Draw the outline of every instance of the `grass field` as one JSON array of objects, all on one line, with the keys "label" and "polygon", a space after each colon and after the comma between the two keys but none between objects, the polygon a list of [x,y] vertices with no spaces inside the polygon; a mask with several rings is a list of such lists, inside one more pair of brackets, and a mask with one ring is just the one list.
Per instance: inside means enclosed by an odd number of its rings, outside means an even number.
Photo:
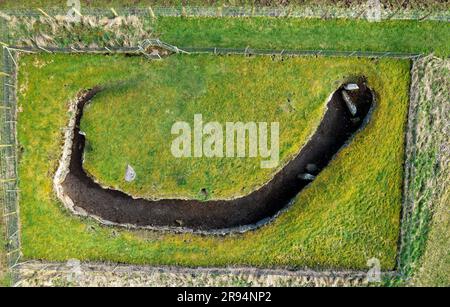
[{"label": "grass field", "polygon": [[[334,86],[333,80],[337,81],[349,75],[360,74],[367,76],[370,85],[379,95],[372,121],[311,185],[296,200],[292,208],[278,218],[276,222],[255,232],[225,237],[206,237],[188,234],[178,235],[139,231],[134,232],[102,227],[91,221],[74,217],[63,210],[52,191],[52,178],[57,166],[62,138],[61,129],[67,125],[67,103],[81,89],[96,85],[138,79],[156,65],[141,58],[129,58],[118,56],[70,55],[37,55],[23,57],[20,62],[19,87],[19,104],[22,111],[19,115],[18,131],[20,144],[23,148],[19,163],[21,199],[22,246],[25,259],[66,260],[72,258],[88,260],[193,266],[250,265],[261,267],[287,266],[292,267],[327,267],[364,269],[368,258],[378,257],[384,269],[392,269],[395,264],[401,203],[404,133],[409,81],[409,61],[344,58],[311,58],[288,59],[285,64],[294,63],[317,69],[309,75],[312,84],[326,84],[329,88],[317,97],[319,105]],[[358,165],[352,161],[362,161]]]},{"label": "grass field", "polygon": [[43,33],[52,38],[51,42],[52,46],[66,47],[70,45],[77,46],[82,42],[86,45],[107,46],[111,47],[125,44],[136,45],[144,38],[157,37],[166,42],[181,47],[204,47],[245,48],[285,50],[329,50],[416,53],[434,53],[439,56],[448,56],[450,48],[448,42],[450,38],[450,30],[447,23],[426,21],[421,22],[404,20],[386,21],[374,23],[361,20],[337,19],[332,20],[285,18],[195,18],[161,17],[155,20],[144,17],[141,27],[136,28],[123,26],[111,32],[111,28],[100,27],[96,26],[92,27],[80,24],[68,27],[60,27],[46,23],[35,22],[31,31],[25,27],[16,26],[9,34],[12,41],[36,36],[36,33]]},{"label": "grass field", "polygon": [[[6,261],[6,243],[5,236],[6,238],[5,229],[5,221],[3,217],[4,212],[3,203],[2,201],[0,204],[0,212],[2,216],[0,219],[0,287],[8,285],[8,281],[7,274],[8,276]],[[0,86],[0,96],[3,97],[3,88],[4,87]],[[0,50],[0,58],[3,58],[3,50]],[[0,75],[0,80],[3,84],[4,78],[5,77],[1,76]],[[2,116],[5,114],[1,113],[3,109],[0,113]],[[1,164],[4,161],[0,161]]]},{"label": "grass field", "polygon": [[427,238],[426,248],[421,259],[422,261],[421,266],[417,271],[414,280],[414,284],[421,286],[433,286],[448,287],[450,284],[450,222],[449,206],[450,200],[450,192],[447,185],[447,191],[445,191],[440,200],[433,209],[433,220],[432,220]]},{"label": "grass field", "polygon": [[[87,134],[87,149],[84,162],[85,169],[103,184],[126,192],[134,196],[149,198],[225,199],[245,195],[269,181],[275,173],[297,154],[317,127],[325,110],[326,100],[345,78],[340,72],[342,65],[331,61],[312,61],[306,58],[279,59],[273,60],[269,57],[259,57],[197,55],[193,56],[174,56],[160,62],[154,62],[144,66],[141,73],[128,79],[127,72],[118,73],[117,78],[128,80],[118,85],[110,85],[87,106],[80,129]],[[193,130],[194,114],[202,114],[204,125],[208,122],[217,122],[225,126],[225,122],[268,122],[280,122],[280,164],[274,168],[262,169],[259,164],[267,158],[197,158],[175,158],[171,152],[171,145],[176,136],[171,134],[171,126],[178,121],[189,122]],[[128,164],[132,165],[137,174],[136,180],[130,183],[125,182],[124,173]],[[209,192],[207,196],[201,193],[202,188]]]},{"label": "grass field", "polygon": [[418,111],[415,120],[416,125],[415,134],[416,153],[411,158],[416,173],[410,184],[409,193],[414,202],[414,209],[410,218],[405,220],[403,226],[406,233],[404,240],[406,246],[400,255],[402,275],[412,276],[412,284],[423,286],[450,286],[450,213],[449,209],[450,199],[450,175],[448,171],[450,156],[448,149],[450,138],[448,131],[450,120],[448,116],[449,112],[450,86],[450,60],[434,58],[430,56],[420,60],[416,65],[412,74],[422,76],[418,81],[418,94],[413,97],[413,104],[417,106]]},{"label": "grass field", "polygon": [[0,221],[0,287],[5,286],[8,284],[7,274],[8,274],[7,270],[6,259],[6,252],[5,250],[6,244],[4,236],[5,236],[4,231],[4,225],[3,221]]}]

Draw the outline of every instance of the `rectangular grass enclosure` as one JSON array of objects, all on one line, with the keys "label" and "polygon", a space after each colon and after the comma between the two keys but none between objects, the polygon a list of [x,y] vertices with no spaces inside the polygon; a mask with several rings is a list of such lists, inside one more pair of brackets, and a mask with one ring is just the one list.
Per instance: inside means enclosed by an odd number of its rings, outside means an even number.
[{"label": "rectangular grass enclosure", "polygon": [[[365,269],[367,260],[374,257],[380,259],[384,271],[395,268],[400,230],[405,133],[410,77],[410,60],[376,59],[349,57],[298,57],[197,54],[186,55],[176,54],[159,61],[153,61],[137,56],[89,54],[39,54],[21,55],[18,61],[17,105],[18,109],[19,174],[21,238],[23,258],[62,261],[75,258],[85,261],[109,261],[121,263],[201,267],[248,266],[270,268]],[[107,186],[117,188],[133,195],[149,198],[172,197],[203,199],[202,189],[207,189],[210,199],[225,199],[247,194],[268,181],[284,165],[295,156],[317,128],[326,109],[327,98],[344,82],[355,76],[364,76],[376,95],[375,107],[367,125],[293,202],[292,206],[271,223],[257,230],[225,236],[209,236],[117,228],[103,226],[91,219],[73,216],[56,198],[52,181],[60,159],[64,132],[69,120],[68,105],[81,91],[101,85],[104,89],[86,108],[80,125],[88,140],[83,163],[86,171]],[[280,165],[274,169],[260,169],[258,159],[175,159],[170,152],[172,123],[179,120],[191,122],[197,113],[202,113],[205,121],[251,121],[280,122]],[[123,179],[126,164],[132,164],[139,176],[132,183]]]}]

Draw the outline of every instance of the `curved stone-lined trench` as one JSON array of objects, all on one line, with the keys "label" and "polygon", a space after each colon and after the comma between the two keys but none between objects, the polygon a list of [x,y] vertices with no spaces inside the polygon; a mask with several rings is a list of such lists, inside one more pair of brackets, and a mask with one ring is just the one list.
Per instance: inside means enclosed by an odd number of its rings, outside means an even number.
[{"label": "curved stone-lined trench", "polygon": [[269,221],[290,204],[293,198],[319,174],[329,163],[338,152],[362,126],[373,104],[374,95],[363,81],[356,84],[343,85],[335,91],[327,105],[327,110],[317,130],[296,156],[266,184],[257,190],[243,197],[230,200],[214,200],[208,201],[168,199],[156,200],[135,199],[120,191],[103,188],[85,173],[82,164],[85,136],[81,134],[79,127],[84,107],[102,88],[91,89],[83,94],[71,105],[72,116],[66,134],[63,155],[54,180],[54,185],[58,196],[67,208],[76,214],[93,217],[104,224],[143,228],[216,233],[240,232],[255,228]]}]

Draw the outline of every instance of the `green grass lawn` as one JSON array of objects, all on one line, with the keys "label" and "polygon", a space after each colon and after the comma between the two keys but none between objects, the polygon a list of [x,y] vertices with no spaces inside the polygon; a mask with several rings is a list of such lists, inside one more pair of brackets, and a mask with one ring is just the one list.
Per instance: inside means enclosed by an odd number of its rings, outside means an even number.
[{"label": "green grass lawn", "polygon": [[427,57],[416,64],[412,74],[419,76],[417,86],[419,95],[414,96],[413,105],[417,105],[417,114],[413,120],[416,125],[415,134],[415,152],[408,160],[414,168],[414,175],[411,176],[408,188],[408,203],[412,199],[414,207],[411,215],[404,220],[402,227],[406,234],[403,239],[404,246],[399,256],[401,265],[400,270],[403,276],[410,277],[412,284],[416,286],[440,286],[445,287],[450,285],[450,191],[449,187],[450,175],[448,164],[450,153],[445,145],[450,143],[450,136],[445,127],[449,126],[450,120],[448,116],[450,95],[450,60]]},{"label": "green grass lawn", "polygon": [[[116,77],[127,80],[118,85],[111,84],[86,107],[80,129],[87,134],[87,142],[84,166],[87,171],[103,184],[126,192],[135,196],[147,198],[170,198],[205,199],[200,190],[207,189],[209,199],[225,199],[245,195],[269,181],[277,171],[296,155],[316,129],[325,111],[326,100],[343,79],[342,64],[301,58],[274,61],[269,57],[194,55],[190,56],[174,56],[162,61],[143,64],[141,74],[129,78],[122,72]],[[259,164],[267,158],[205,158],[176,158],[171,153],[172,140],[177,136],[171,134],[171,126],[178,121],[188,122],[194,130],[194,114],[202,114],[204,124],[211,122],[217,122],[224,126],[226,122],[269,122],[280,122],[280,163],[276,168],[262,169]],[[136,180],[130,183],[125,182],[124,174],[128,163],[134,168],[137,174]]]},{"label": "green grass lawn", "polygon": [[[6,262],[5,247],[6,249],[5,234],[4,229],[5,227],[3,218],[1,218],[0,221],[0,287],[6,285],[6,274],[7,276]],[[3,213],[3,208],[0,208],[0,212]]]},{"label": "green grass lawn", "polygon": [[[22,247],[25,259],[42,259],[60,261],[75,258],[83,260],[192,266],[251,265],[261,267],[281,266],[322,268],[327,267],[365,269],[367,258],[378,257],[384,269],[392,269],[395,265],[401,205],[402,172],[405,120],[408,101],[409,61],[359,59],[355,58],[287,58],[283,64],[268,63],[286,67],[285,76],[289,76],[288,70],[301,72],[305,75],[296,75],[300,84],[310,84],[321,93],[315,98],[295,96],[299,103],[322,104],[327,95],[347,76],[361,74],[367,77],[370,85],[378,94],[377,106],[371,122],[311,185],[299,195],[291,209],[279,217],[274,223],[254,232],[223,237],[166,234],[157,232],[133,231],[103,227],[90,220],[71,216],[57,200],[52,188],[52,177],[57,167],[62,139],[62,129],[68,124],[67,103],[80,89],[92,87],[98,84],[114,84],[118,82],[128,90],[122,93],[133,93],[130,82],[155,73],[167,64],[149,62],[142,58],[130,58],[118,56],[72,55],[40,55],[22,56],[20,63],[18,98],[22,111],[19,115],[18,131],[20,144],[23,148],[19,163],[21,200]],[[188,65],[203,67],[202,60],[193,56],[184,58],[173,57],[166,62],[185,61]],[[228,65],[241,61],[269,65],[264,58],[236,60],[232,57],[223,60]],[[119,87],[108,90],[97,102],[98,106],[102,104],[100,100],[121,91]],[[138,90],[140,85],[138,81],[134,86]],[[256,104],[256,114],[261,112]]]}]

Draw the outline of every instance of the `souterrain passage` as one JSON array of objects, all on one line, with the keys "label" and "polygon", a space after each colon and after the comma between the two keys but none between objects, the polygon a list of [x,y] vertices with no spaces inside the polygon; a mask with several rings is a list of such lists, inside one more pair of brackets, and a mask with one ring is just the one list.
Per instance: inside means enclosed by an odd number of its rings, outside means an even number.
[{"label": "souterrain passage", "polygon": [[70,157],[65,165],[62,160],[58,173],[65,175],[56,182],[58,195],[65,204],[76,213],[95,217],[105,223],[136,227],[159,228],[172,228],[176,230],[204,231],[225,230],[231,231],[247,226],[247,229],[253,228],[276,216],[279,211],[288,206],[291,201],[303,188],[309,184],[322,169],[326,167],[338,152],[363,125],[373,104],[374,95],[363,80],[355,84],[344,84],[333,93],[327,104],[327,110],[317,130],[295,158],[276,174],[273,179],[259,189],[243,197],[231,200],[215,200],[207,201],[167,199],[153,201],[144,199],[136,199],[120,191],[103,188],[87,175],[83,168],[83,156],[85,144],[85,136],[80,131],[80,123],[85,105],[100,91],[101,87],[95,88],[83,93],[77,101],[73,122],[72,133],[65,141],[65,149],[70,148]]}]

